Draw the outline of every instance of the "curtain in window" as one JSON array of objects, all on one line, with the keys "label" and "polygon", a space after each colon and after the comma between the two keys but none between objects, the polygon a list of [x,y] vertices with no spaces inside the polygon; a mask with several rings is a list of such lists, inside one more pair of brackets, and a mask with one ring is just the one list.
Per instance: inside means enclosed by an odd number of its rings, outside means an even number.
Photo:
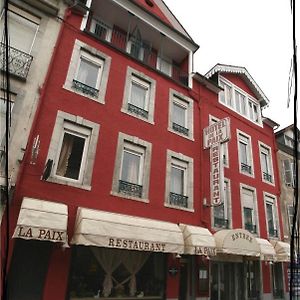
[{"label": "curtain in window", "polygon": [[247,149],[247,144],[244,143],[240,141],[239,143],[240,147],[240,153],[241,163],[243,163],[247,165],[248,165]]},{"label": "curtain in window", "polygon": [[123,263],[124,265],[131,275],[130,274],[129,291],[130,296],[134,296],[136,292],[136,275],[143,266],[144,264],[147,260],[150,254],[151,253],[139,251],[141,252],[132,251],[128,251],[123,257]]},{"label": "curtain in window", "polygon": [[269,174],[268,161],[268,155],[266,153],[262,152],[261,154],[261,158],[262,170],[263,172]]},{"label": "curtain in window", "polygon": [[67,171],[69,158],[72,152],[74,140],[74,136],[70,134],[66,133],[65,132],[64,136],[60,154],[59,160],[58,162],[56,174],[60,176],[65,176]]},{"label": "curtain in window", "polygon": [[122,260],[122,256],[124,252],[124,250],[112,250],[108,248],[103,248],[91,247],[91,249],[94,255],[98,262],[104,270],[106,273],[103,283],[102,282],[103,291],[102,293],[104,297],[106,297],[110,296],[113,286],[113,278],[112,274],[118,267],[121,264]]},{"label": "curtain in window", "polygon": [[79,69],[78,71],[77,78],[78,81],[87,85],[91,87],[96,88],[97,81],[99,69],[99,66],[96,65],[88,61],[81,57]]},{"label": "curtain in window", "polygon": [[182,195],[184,194],[184,170],[182,169],[177,168],[173,166],[171,168],[171,175],[170,190],[173,194],[174,193]]},{"label": "curtain in window", "polygon": [[139,183],[139,171],[141,156],[130,152],[124,151],[123,156],[123,162],[121,180],[132,183],[137,184]]},{"label": "curtain in window", "polygon": [[274,222],[273,209],[273,205],[269,203],[266,204],[267,213],[267,217],[269,232],[274,232]]},{"label": "curtain in window", "polygon": [[173,122],[183,127],[186,127],[186,108],[185,108],[174,103],[173,104]]},{"label": "curtain in window", "polygon": [[134,82],[132,82],[131,91],[131,96],[130,103],[140,108],[144,109],[145,107],[145,101],[147,89],[138,84]]}]

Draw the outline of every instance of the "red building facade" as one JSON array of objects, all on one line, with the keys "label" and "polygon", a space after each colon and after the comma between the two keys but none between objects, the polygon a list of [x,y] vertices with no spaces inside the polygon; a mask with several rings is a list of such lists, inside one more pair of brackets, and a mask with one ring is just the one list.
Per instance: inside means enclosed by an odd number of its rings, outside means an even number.
[{"label": "red building facade", "polygon": [[[11,207],[11,244],[9,282],[10,299],[57,299],[130,298],[165,299],[244,299],[284,297],[284,269],[276,254],[273,246],[266,239],[280,241],[282,233],[280,218],[278,178],[272,122],[263,120],[259,108],[267,104],[267,99],[245,69],[220,66],[213,69],[205,77],[192,71],[193,54],[198,47],[161,1],[89,1],[84,5],[74,4],[66,14],[46,81],[41,91],[39,106],[20,173]],[[224,169],[225,184],[220,185],[225,191],[221,205],[210,208],[210,150],[203,150],[203,128],[226,117],[230,121],[230,139],[221,146],[220,173]],[[232,235],[241,242],[237,246],[227,245]],[[40,139],[39,150],[33,143],[38,135]],[[226,278],[228,271],[234,278]],[[240,272],[247,276],[241,279]]]}]

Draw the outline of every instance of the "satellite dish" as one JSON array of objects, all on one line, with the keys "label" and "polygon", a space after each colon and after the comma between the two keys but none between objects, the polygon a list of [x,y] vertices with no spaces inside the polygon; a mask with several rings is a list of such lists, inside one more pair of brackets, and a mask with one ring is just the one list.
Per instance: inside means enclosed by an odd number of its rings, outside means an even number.
[{"label": "satellite dish", "polygon": [[48,160],[45,166],[42,177],[42,180],[47,180],[49,177],[50,176],[53,164],[53,160],[52,159],[48,159]]}]

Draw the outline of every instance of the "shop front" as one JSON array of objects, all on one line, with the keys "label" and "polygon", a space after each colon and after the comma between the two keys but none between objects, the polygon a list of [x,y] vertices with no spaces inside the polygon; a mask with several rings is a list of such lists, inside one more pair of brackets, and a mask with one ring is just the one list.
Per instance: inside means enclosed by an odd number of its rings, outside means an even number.
[{"label": "shop front", "polygon": [[235,229],[233,230],[221,230],[214,234],[217,250],[217,256],[213,257],[211,263],[211,300],[253,300],[264,299],[264,295],[262,263],[268,265],[272,264],[275,259],[275,250],[268,240],[257,238],[246,230],[242,229]]},{"label": "shop front", "polygon": [[68,299],[76,300],[81,299],[107,298],[112,299],[135,299],[139,298],[148,299],[163,299],[168,298],[168,286],[173,285],[172,288],[178,289],[179,272],[178,257],[183,254],[184,248],[182,232],[177,224],[149,219],[89,209],[79,207],[77,213],[74,235],[71,241],[72,251],[71,269],[69,278]]}]

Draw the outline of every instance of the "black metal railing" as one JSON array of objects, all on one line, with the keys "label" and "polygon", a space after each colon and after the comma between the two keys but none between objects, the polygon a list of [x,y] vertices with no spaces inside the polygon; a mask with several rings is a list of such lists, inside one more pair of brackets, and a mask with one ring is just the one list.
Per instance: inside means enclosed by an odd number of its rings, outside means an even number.
[{"label": "black metal railing", "polygon": [[148,111],[145,110],[141,108],[130,103],[128,103],[128,111],[142,117],[146,119],[148,119]]},{"label": "black metal railing", "polygon": [[127,195],[136,197],[141,198],[142,196],[142,188],[144,188],[140,185],[139,185],[132,183],[121,180],[119,180],[119,192]]},{"label": "black metal railing", "polygon": [[227,219],[214,217],[214,225],[215,227],[226,228],[226,229],[229,228],[229,220]]},{"label": "black metal railing", "polygon": [[251,223],[245,223],[245,229],[252,233],[257,233],[257,230],[256,225],[255,225]]},{"label": "black metal railing", "polygon": [[74,79],[73,78],[73,83],[72,87],[77,90],[83,93],[91,96],[97,98],[99,94],[99,90],[95,88],[89,86],[81,82]]},{"label": "black metal railing", "polygon": [[[29,54],[17,49],[13,47],[9,47],[9,59],[8,57],[9,70],[10,74],[16,76],[25,80],[27,77],[33,58],[33,56],[29,55]],[[3,72],[6,68],[5,49],[5,44],[0,42],[0,68]]]},{"label": "black metal railing", "polygon": [[269,236],[274,237],[278,237],[278,230],[273,228],[269,228],[268,232],[269,234]]},{"label": "black metal railing", "polygon": [[169,200],[171,205],[175,205],[180,207],[184,207],[187,208],[188,206],[188,197],[180,194],[175,194],[177,193],[170,192],[169,196]]},{"label": "black metal railing", "polygon": [[241,163],[241,170],[250,174],[252,174],[252,167],[251,166],[244,163]]},{"label": "black metal railing", "polygon": [[173,122],[172,125],[173,130],[178,132],[184,135],[188,136],[189,133],[189,129],[182,126],[178,124]]},{"label": "black metal railing", "polygon": [[[188,72],[184,71],[181,67],[173,62],[167,62],[170,63],[170,72],[164,72],[161,68],[157,63],[158,59],[162,61],[167,61],[158,55],[158,51],[155,49],[153,49],[149,43],[144,41],[138,41],[133,39],[124,31],[116,27],[112,27],[100,21],[96,20],[97,24],[95,27],[94,32],[88,29],[85,29],[92,35],[99,40],[108,42],[114,47],[125,52],[132,57],[144,63],[148,66],[161,72],[167,75],[176,81],[186,86],[188,85]],[[127,47],[129,40],[131,43],[131,47]]]},{"label": "black metal railing", "polygon": [[269,181],[267,182],[272,182],[272,175],[265,172],[263,172],[263,176],[264,180]]}]

